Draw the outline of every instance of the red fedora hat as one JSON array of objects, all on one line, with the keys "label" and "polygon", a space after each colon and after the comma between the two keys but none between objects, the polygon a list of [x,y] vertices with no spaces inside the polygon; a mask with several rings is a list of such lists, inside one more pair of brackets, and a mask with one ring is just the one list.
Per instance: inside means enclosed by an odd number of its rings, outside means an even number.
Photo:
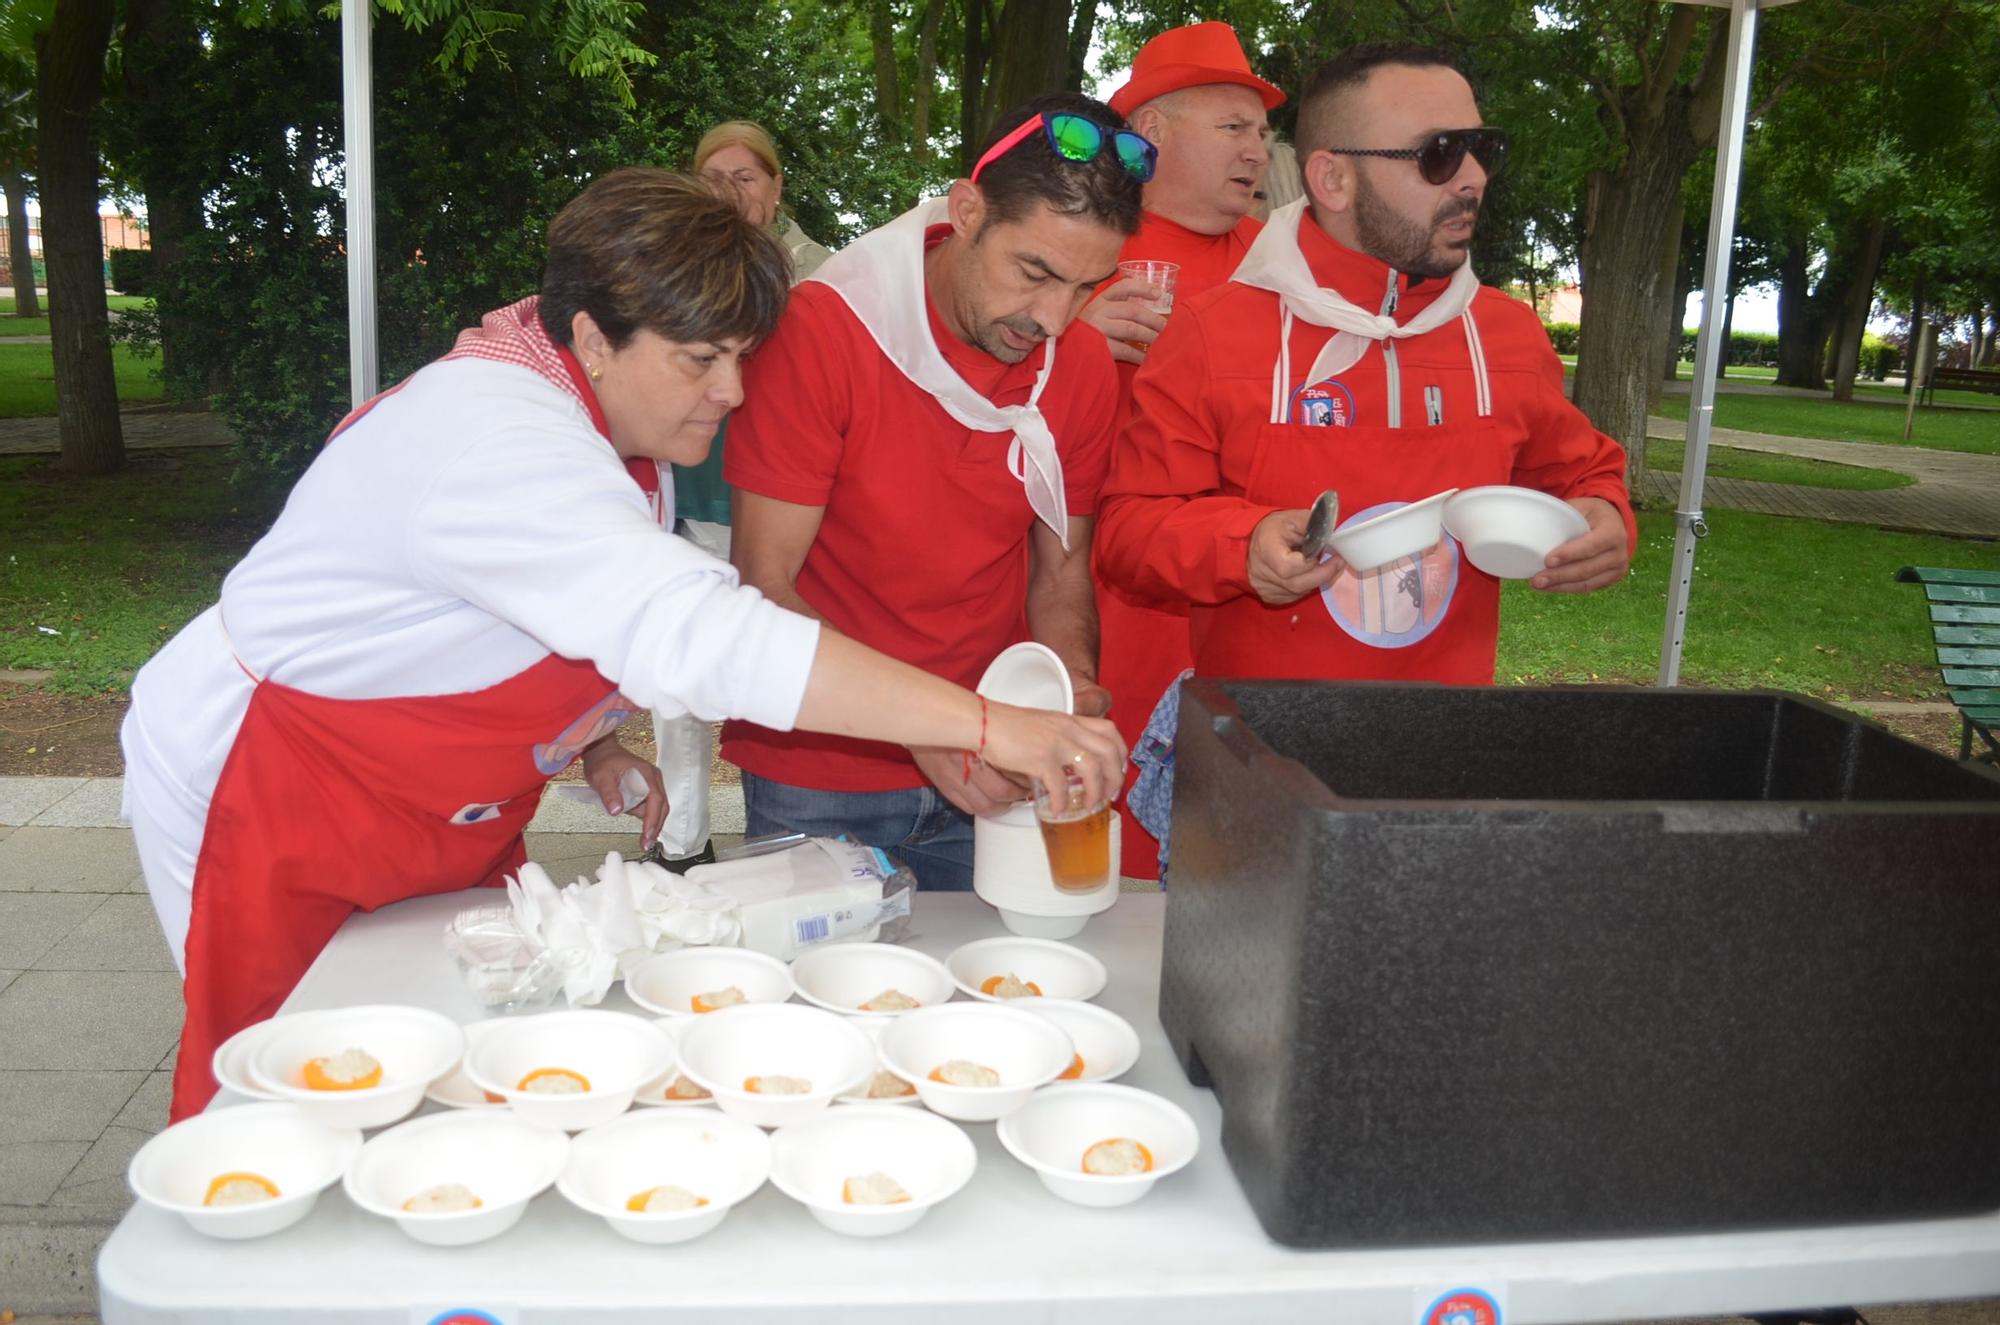
[{"label": "red fedora hat", "polygon": [[1254,75],[1234,30],[1225,22],[1209,21],[1168,30],[1148,41],[1135,57],[1130,80],[1109,99],[1110,107],[1128,117],[1135,109],[1154,98],[1184,88],[1214,84],[1235,84],[1256,90],[1268,111],[1287,100],[1278,88]]}]

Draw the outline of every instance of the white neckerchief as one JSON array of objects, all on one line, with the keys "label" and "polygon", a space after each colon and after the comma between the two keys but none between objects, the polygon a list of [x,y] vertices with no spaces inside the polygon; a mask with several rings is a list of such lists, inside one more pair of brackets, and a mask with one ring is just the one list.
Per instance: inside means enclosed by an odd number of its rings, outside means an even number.
[{"label": "white neckerchief", "polygon": [[[1303,197],[1273,212],[1230,280],[1279,294],[1282,311],[1280,365],[1283,383],[1289,385],[1289,331],[1292,318],[1337,330],[1321,349],[1304,381],[1314,384],[1350,369],[1376,341],[1424,335],[1458,317],[1465,320],[1476,381],[1482,385],[1479,414],[1490,414],[1490,396],[1484,391],[1485,366],[1469,307],[1480,285],[1468,262],[1456,269],[1440,296],[1407,323],[1398,324],[1392,315],[1368,313],[1335,291],[1318,285],[1299,246],[1298,233],[1309,199]],[[1274,384],[1274,393],[1287,389]]]},{"label": "white neckerchief", "polygon": [[1033,513],[1056,533],[1068,550],[1068,523],[1062,468],[1055,441],[1038,404],[1055,362],[1055,338],[1044,341],[1044,360],[1026,405],[998,407],[971,387],[945,359],[931,336],[924,279],[925,237],[930,226],[947,220],[946,198],[925,201],[891,222],[859,238],[833,255],[808,279],[829,285],[839,294],[888,359],[909,380],[934,398],[955,421],[978,432],[1013,432],[1008,458],[1009,470],[1022,481]]}]

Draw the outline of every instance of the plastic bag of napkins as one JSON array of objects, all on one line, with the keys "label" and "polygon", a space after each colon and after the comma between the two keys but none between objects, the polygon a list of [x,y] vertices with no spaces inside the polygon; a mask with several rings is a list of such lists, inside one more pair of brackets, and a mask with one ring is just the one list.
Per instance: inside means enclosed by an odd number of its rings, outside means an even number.
[{"label": "plastic bag of napkins", "polygon": [[655,864],[608,854],[594,881],[580,876],[573,885],[558,887],[543,868],[530,862],[507,882],[507,907],[487,906],[460,914],[447,928],[445,942],[473,993],[487,1006],[522,1008],[546,1002],[558,987],[574,1007],[598,1004],[611,985],[656,953],[687,945],[749,946],[785,961],[816,942],[875,939],[884,925],[909,914],[911,879],[881,852],[842,840],[808,839],[786,850],[696,867],[680,877]]}]

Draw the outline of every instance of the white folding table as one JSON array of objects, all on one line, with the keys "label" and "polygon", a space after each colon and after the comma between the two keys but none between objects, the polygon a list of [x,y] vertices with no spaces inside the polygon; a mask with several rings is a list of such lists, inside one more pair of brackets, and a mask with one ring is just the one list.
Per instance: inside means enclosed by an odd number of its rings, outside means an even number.
[{"label": "white folding table", "polygon": [[[884,1325],[1181,1325],[1412,1325],[1441,1291],[1467,1285],[1491,1291],[1510,1325],[1619,1320],[2000,1294],[2000,1215],[1901,1224],[1737,1234],[1426,1249],[1304,1252],[1275,1245],[1261,1231],[1219,1146],[1220,1110],[1210,1093],[1190,1086],[1168,1048],[1156,1013],[1164,897],[1129,893],[1074,941],[1104,960],[1112,978],[1098,1001],[1138,1027],[1143,1055],[1124,1081],[1175,1100],[1196,1117],[1204,1148],[1194,1163],[1130,1207],[1092,1211],[1061,1202],[998,1145],[992,1125],[969,1125],[980,1163],[971,1184],[901,1236],[853,1240],[825,1229],[768,1184],[706,1238],[655,1248],[626,1241],[549,1189],[507,1234],[465,1249],[426,1248],[352,1205],[336,1185],[299,1226],[259,1241],[223,1242],[196,1235],[179,1218],[139,1205],[128,1214],[100,1253],[98,1279],[105,1325],[160,1322],[426,1325],[474,1308],[504,1325],[680,1321],[808,1321]],[[348,921],[284,1005],[287,1011],[386,1001],[422,1005],[468,1022],[482,1017],[441,946],[442,929],[457,909],[492,895],[452,894],[409,901]],[[969,894],[920,894],[910,942],[940,958],[962,942],[1003,933],[995,912]],[[606,1006],[632,1009],[619,987]]]}]

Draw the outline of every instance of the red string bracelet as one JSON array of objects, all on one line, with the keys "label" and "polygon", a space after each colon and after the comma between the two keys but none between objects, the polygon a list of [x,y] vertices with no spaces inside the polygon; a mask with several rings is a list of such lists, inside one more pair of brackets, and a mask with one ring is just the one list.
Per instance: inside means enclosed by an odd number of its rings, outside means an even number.
[{"label": "red string bracelet", "polygon": [[962,752],[964,780],[969,783],[972,773],[972,766],[976,757],[983,758],[987,736],[987,703],[984,696],[979,696],[981,715],[980,733],[976,752],[970,751]]}]

